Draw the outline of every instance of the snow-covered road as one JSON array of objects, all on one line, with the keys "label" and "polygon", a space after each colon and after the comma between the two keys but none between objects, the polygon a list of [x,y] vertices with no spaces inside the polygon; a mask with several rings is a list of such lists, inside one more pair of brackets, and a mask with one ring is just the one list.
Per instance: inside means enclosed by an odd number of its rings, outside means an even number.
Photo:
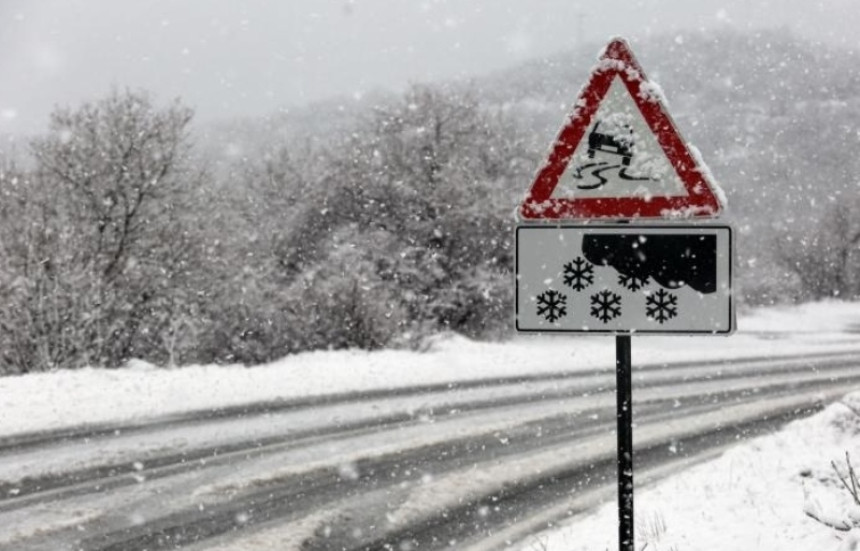
[{"label": "snow-covered road", "polygon": [[[90,549],[108,550],[163,549],[324,549],[445,548],[502,548],[575,512],[596,505],[614,489],[614,374],[602,368],[575,372],[552,372],[340,393],[233,407],[203,414],[193,412],[145,422],[107,424],[59,433],[16,434],[0,441],[0,548],[21,550]],[[708,456],[741,438],[761,433],[860,387],[856,350],[824,352],[803,357],[657,364],[638,367],[633,375],[637,476],[652,476]]]},{"label": "snow-covered road", "polygon": [[[615,498],[614,342],[609,338],[552,339],[539,337],[499,343],[479,343],[448,335],[428,342],[425,351],[321,352],[292,356],[266,366],[195,366],[163,370],[137,362],[129,369],[64,371],[0,378],[0,550],[115,549],[285,550],[290,549],[529,548],[536,533]],[[739,318],[739,332],[729,339],[666,337],[633,339],[636,484],[678,473],[688,465],[713,457],[743,438],[764,432],[859,388],[860,310],[852,303],[826,302],[748,311]]]}]

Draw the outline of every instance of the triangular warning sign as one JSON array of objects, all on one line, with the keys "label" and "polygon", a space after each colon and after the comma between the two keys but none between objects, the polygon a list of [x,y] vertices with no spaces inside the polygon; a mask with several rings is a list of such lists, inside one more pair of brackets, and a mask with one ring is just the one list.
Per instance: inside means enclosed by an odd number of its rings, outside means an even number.
[{"label": "triangular warning sign", "polygon": [[609,43],[581,93],[567,122],[553,145],[549,158],[540,170],[520,210],[523,219],[576,219],[593,218],[616,219],[646,218],[716,217],[723,208],[717,194],[718,187],[713,183],[705,166],[684,142],[666,110],[659,87],[648,81],[625,40],[615,39]]}]

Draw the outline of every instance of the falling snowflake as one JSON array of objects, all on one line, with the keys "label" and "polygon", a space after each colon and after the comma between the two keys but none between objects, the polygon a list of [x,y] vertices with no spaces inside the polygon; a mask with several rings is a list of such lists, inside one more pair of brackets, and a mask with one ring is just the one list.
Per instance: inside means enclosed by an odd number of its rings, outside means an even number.
[{"label": "falling snowflake", "polygon": [[646,299],[646,313],[649,319],[655,320],[662,324],[668,320],[677,316],[678,311],[677,301],[679,297],[661,288],[655,293],[649,294]]},{"label": "falling snowflake", "polygon": [[635,275],[630,275],[619,273],[618,280],[618,284],[632,291],[637,291],[647,285],[649,281],[649,276],[640,277]]},{"label": "falling snowflake", "polygon": [[554,322],[566,315],[566,302],[567,298],[564,294],[554,290],[548,290],[537,296],[537,301],[538,305],[537,314],[544,317],[548,322]]},{"label": "falling snowflake", "polygon": [[596,318],[605,323],[617,317],[621,314],[621,297],[613,292],[604,290],[591,296],[591,315]]},{"label": "falling snowflake", "polygon": [[564,284],[577,291],[581,291],[593,283],[594,279],[594,266],[582,257],[577,257],[572,261],[565,264],[564,269]]}]

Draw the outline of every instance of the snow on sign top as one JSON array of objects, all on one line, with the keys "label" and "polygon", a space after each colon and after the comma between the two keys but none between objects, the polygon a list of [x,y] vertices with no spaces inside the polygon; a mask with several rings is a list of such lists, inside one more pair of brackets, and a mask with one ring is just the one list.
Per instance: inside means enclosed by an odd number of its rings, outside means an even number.
[{"label": "snow on sign top", "polygon": [[609,43],[581,93],[568,120],[552,147],[549,158],[540,170],[519,211],[522,218],[527,220],[603,218],[608,219],[717,217],[722,209],[722,194],[702,162],[683,140],[666,110],[659,86],[648,80],[624,39],[614,39]]}]

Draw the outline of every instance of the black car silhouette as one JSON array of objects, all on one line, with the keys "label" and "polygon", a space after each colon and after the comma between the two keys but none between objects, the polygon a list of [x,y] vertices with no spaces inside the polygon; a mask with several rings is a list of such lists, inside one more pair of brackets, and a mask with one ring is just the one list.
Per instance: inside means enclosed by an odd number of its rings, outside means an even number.
[{"label": "black car silhouette", "polygon": [[[618,141],[613,135],[597,132],[601,122],[598,121],[588,136],[588,149],[587,153],[589,158],[593,158],[595,151],[602,151],[622,156],[622,165],[629,166],[632,156],[632,138],[623,142]],[[625,125],[632,137],[632,130],[629,126]]]}]

